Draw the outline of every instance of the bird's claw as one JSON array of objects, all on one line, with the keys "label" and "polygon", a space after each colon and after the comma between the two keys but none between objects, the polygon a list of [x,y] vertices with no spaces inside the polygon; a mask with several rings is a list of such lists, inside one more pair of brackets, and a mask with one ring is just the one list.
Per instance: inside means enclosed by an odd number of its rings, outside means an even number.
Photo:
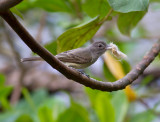
[{"label": "bird's claw", "polygon": [[76,70],[81,74],[87,76],[89,78],[91,77],[82,71],[80,70]]},{"label": "bird's claw", "polygon": [[89,78],[91,77],[85,73],[81,70],[76,69],[72,67],[69,68],[73,68],[71,69],[76,70],[82,75],[84,75],[88,77]]}]

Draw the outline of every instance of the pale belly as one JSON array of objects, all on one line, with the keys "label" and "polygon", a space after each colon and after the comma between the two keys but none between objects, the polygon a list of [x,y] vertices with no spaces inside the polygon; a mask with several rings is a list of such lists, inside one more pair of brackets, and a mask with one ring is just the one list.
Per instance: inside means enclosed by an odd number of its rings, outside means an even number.
[{"label": "pale belly", "polygon": [[95,62],[89,62],[91,63],[81,64],[69,63],[65,63],[65,65],[69,66],[67,67],[72,67],[76,69],[83,69],[87,67],[88,67],[94,63]]}]

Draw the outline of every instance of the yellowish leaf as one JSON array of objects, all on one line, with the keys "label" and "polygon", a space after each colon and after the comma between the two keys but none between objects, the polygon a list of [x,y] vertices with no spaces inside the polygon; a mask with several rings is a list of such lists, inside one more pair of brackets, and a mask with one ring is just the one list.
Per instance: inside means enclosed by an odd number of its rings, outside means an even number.
[{"label": "yellowish leaf", "polygon": [[128,85],[125,89],[125,92],[127,96],[129,101],[135,101],[136,99],[136,94],[134,90]]},{"label": "yellowish leaf", "polygon": [[104,55],[104,60],[109,69],[114,76],[117,80],[122,78],[126,75],[125,74],[123,70],[123,68],[119,61],[114,58],[109,52],[106,52]]},{"label": "yellowish leaf", "polygon": [[[104,61],[110,71],[117,80],[118,80],[124,77],[125,75],[122,65],[120,62],[121,61],[119,61],[112,56],[109,52],[106,52],[104,55]],[[125,92],[127,96],[129,101],[134,101],[136,98],[136,94],[133,89],[129,86],[128,85],[125,89]]]}]

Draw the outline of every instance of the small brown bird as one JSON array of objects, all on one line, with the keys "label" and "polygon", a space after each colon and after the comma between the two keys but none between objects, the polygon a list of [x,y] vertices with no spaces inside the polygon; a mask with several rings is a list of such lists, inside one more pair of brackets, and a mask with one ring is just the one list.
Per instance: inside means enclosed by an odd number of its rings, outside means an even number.
[{"label": "small brown bird", "polygon": [[[76,69],[82,69],[87,67],[91,65],[106,51],[110,49],[111,49],[111,47],[107,45],[104,41],[97,41],[93,43],[89,46],[84,48],[79,48],[67,51],[61,53],[56,55],[55,57],[65,64],[69,67],[72,67]],[[22,62],[31,61],[42,61],[44,60],[40,57],[33,57],[29,58],[24,58],[21,60]]]}]

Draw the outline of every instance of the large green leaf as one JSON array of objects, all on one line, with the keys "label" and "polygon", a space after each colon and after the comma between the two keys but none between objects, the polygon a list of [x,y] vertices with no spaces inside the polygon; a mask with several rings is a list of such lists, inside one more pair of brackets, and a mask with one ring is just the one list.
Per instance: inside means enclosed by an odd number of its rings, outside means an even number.
[{"label": "large green leaf", "polygon": [[38,7],[45,9],[46,11],[55,12],[72,12],[72,9],[71,9],[69,0],[35,0],[34,4],[37,8]]},{"label": "large green leaf", "polygon": [[119,12],[126,13],[134,11],[142,11],[147,10],[148,4],[149,4],[149,0],[108,0],[108,1],[110,5],[114,10]]},{"label": "large green leaf", "polygon": [[145,14],[147,12],[131,12],[129,13],[121,13],[119,16],[118,20],[117,24],[118,22],[118,27],[121,33],[126,35],[130,35],[131,31],[137,24],[142,18]]},{"label": "large green leaf", "polygon": [[57,121],[58,122],[90,122],[88,113],[84,107],[76,103],[73,103],[72,101],[71,107],[65,111],[65,112],[60,115]]},{"label": "large green leaf", "polygon": [[25,11],[29,9],[34,8],[34,1],[32,0],[23,0],[23,1],[18,4],[17,4],[15,8],[21,11]]},{"label": "large green leaf", "polygon": [[124,92],[125,91],[117,91],[119,92],[115,92],[114,96],[113,94],[112,103],[113,104],[115,111],[115,115],[116,121],[114,122],[124,122],[125,117],[127,113],[128,107],[129,105],[127,97]]},{"label": "large green leaf", "polygon": [[110,95],[105,92],[101,93],[99,93],[96,98],[95,100],[96,104],[95,106],[95,110],[99,118],[100,122],[115,122],[115,113],[114,108],[111,103],[111,98],[108,96]]},{"label": "large green leaf", "polygon": [[86,0],[82,7],[83,9],[90,17],[94,17],[100,15],[100,17],[102,17],[106,16],[106,15],[109,11],[110,7],[107,1],[108,0],[91,0],[93,1],[89,0]]},{"label": "large green leaf", "polygon": [[41,106],[43,107],[40,107],[38,111],[38,115],[40,120],[40,122],[54,122],[53,116],[53,112],[52,109],[46,106]]},{"label": "large green leaf", "polygon": [[13,88],[10,86],[1,86],[0,89],[0,100],[2,98],[6,98],[11,92]]},{"label": "large green leaf", "polygon": [[87,94],[90,100],[90,103],[92,107],[95,107],[96,103],[95,104],[96,101],[95,100],[97,96],[101,91],[102,93],[102,91],[94,89],[88,88],[90,87],[85,87],[85,91]]},{"label": "large green leaf", "polygon": [[26,10],[37,7],[40,8],[41,8],[47,11],[52,12],[73,12],[73,9],[71,5],[69,0],[23,0],[23,1],[15,7],[19,10]]},{"label": "large green leaf", "polygon": [[46,49],[54,55],[58,54],[57,53],[57,42],[56,41],[52,41],[52,42],[46,44],[45,47]]},{"label": "large green leaf", "polygon": [[[29,114],[30,114],[30,111],[33,111],[34,115],[35,110],[37,110],[42,111],[38,109],[44,109],[43,107],[45,106],[52,109],[53,110],[52,114],[54,119],[57,119],[58,116],[68,108],[65,101],[61,99],[57,96],[49,96],[46,90],[40,89],[35,91],[34,90],[34,94],[33,92],[31,97],[29,94],[25,91],[27,90],[23,90],[23,94],[24,94],[26,100],[21,100],[17,105],[15,109],[18,110],[25,112]],[[46,111],[48,111],[47,109]]]},{"label": "large green leaf", "polygon": [[17,118],[15,122],[33,122],[32,118],[30,118],[32,117],[26,114],[23,114],[21,115]]},{"label": "large green leaf", "polygon": [[60,114],[64,112],[64,111],[68,109],[68,103],[66,103],[66,101],[62,99],[62,98],[57,96],[56,98],[56,96],[52,98],[55,98],[51,100],[46,102],[45,104],[49,106],[48,107],[52,108],[53,110],[53,118],[56,120],[59,116]]},{"label": "large green leaf", "polygon": [[99,17],[96,17],[89,22],[85,24],[77,26],[77,27],[72,28],[68,30],[58,37],[57,41],[58,43],[57,42],[58,49],[58,53],[72,49],[77,48],[81,46],[87,41],[92,38],[99,28],[101,24],[99,24]]}]

